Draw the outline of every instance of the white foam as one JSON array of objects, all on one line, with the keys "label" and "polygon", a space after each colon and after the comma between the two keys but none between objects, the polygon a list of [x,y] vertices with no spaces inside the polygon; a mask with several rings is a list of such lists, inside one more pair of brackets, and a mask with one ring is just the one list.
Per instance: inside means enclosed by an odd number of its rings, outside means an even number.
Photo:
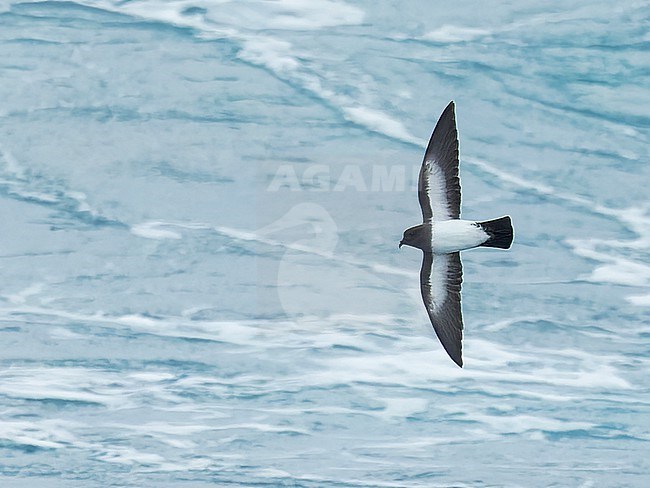
[{"label": "white foam", "polygon": [[139,372],[128,373],[128,377],[136,380],[143,381],[148,383],[155,382],[159,382],[171,380],[175,378],[176,376],[172,374],[164,372],[141,371]]},{"label": "white foam", "polygon": [[134,425],[122,424],[116,425],[116,427],[126,428],[140,432],[148,433],[152,432],[169,435],[180,436],[190,435],[211,430],[211,427],[207,425],[189,424],[176,424],[157,422],[149,422],[147,423]]},{"label": "white foam", "polygon": [[421,145],[422,141],[411,135],[401,122],[385,112],[378,109],[360,105],[357,100],[343,94],[343,90],[325,87],[319,73],[308,70],[298,59],[291,44],[277,39],[256,37],[243,40],[243,48],[238,55],[242,59],[270,70],[277,76],[291,81],[337,108],[345,119],[369,130],[405,142]]},{"label": "white foam", "polygon": [[427,33],[421,38],[442,43],[454,43],[472,41],[481,39],[487,36],[497,36],[506,33],[538,26],[564,22],[591,17],[589,12],[583,8],[574,8],[570,11],[554,13],[544,12],[544,14],[538,15],[521,16],[517,20],[488,28],[463,26],[446,24],[433,31]]},{"label": "white foam", "polygon": [[443,43],[453,43],[471,41],[482,38],[490,34],[489,30],[478,28],[465,27],[450,25],[444,25],[439,28],[424,35],[423,38],[425,39]]},{"label": "white foam", "polygon": [[43,366],[34,367],[14,366],[0,372],[0,394],[13,398],[37,400],[57,400],[71,402],[84,402],[100,404],[113,409],[131,408],[139,404],[141,395],[168,401],[176,401],[176,396],[167,389],[167,383],[176,377],[165,372],[145,371],[129,373],[77,366],[63,367]]},{"label": "white foam", "polygon": [[[422,388],[435,384],[453,385],[460,381],[472,379],[482,384],[503,381],[509,384],[519,384],[518,393],[535,395],[539,388],[546,386],[591,389],[630,389],[634,386],[621,376],[616,364],[621,358],[587,353],[574,349],[563,350],[520,347],[515,351],[494,342],[475,339],[466,342],[465,355],[466,369],[461,369],[451,363],[442,350],[434,350],[433,344],[423,344],[421,338],[401,337],[402,351],[391,355],[383,351],[377,354],[367,353],[359,357],[338,357],[322,371],[310,373],[306,379],[311,384],[353,384],[359,382],[379,384],[398,384],[404,387]],[[515,367],[519,363],[525,364],[537,357],[544,366],[533,370]],[[566,360],[578,363],[572,370],[566,370]],[[501,394],[511,390],[507,388]]]},{"label": "white foam", "polygon": [[360,260],[347,256],[338,254],[334,254],[329,250],[331,246],[327,246],[328,250],[322,250],[320,245],[316,247],[307,246],[300,244],[284,242],[268,238],[253,231],[248,231],[222,226],[218,226],[213,229],[219,233],[235,239],[246,241],[253,241],[275,247],[282,247],[290,250],[313,255],[366,269],[369,269],[381,274],[390,274],[402,276],[415,277],[419,276],[419,273],[381,264],[377,264]]},{"label": "white foam", "polygon": [[261,432],[276,433],[283,433],[309,435],[310,433],[308,430],[304,429],[293,428],[288,426],[279,426],[270,424],[249,422],[250,423],[244,423],[226,424],[212,427],[212,430],[216,431],[229,430],[241,430],[248,431],[253,430]]},{"label": "white foam", "polygon": [[597,282],[603,282],[633,286],[647,286],[650,279],[650,267],[641,263],[624,260],[620,258],[615,258],[616,263],[603,265],[596,267],[590,276],[586,277],[587,280]]},{"label": "white foam", "polygon": [[[269,70],[279,78],[297,84],[340,111],[343,118],[371,131],[420,146],[423,142],[411,135],[401,122],[387,113],[376,108],[360,104],[358,100],[347,95],[348,87],[324,86],[328,77],[318,70],[317,56],[296,50],[290,42],[268,33],[269,29],[289,29],[310,30],[349,25],[356,25],[363,22],[364,12],[355,6],[331,0],[289,0],[236,2],[224,1],[214,2],[197,0],[187,1],[165,2],[158,0],[145,0],[126,2],[103,0],[80,0],[79,3],[106,10],[195,29],[200,37],[227,38],[241,46],[237,56],[241,59]],[[204,12],[186,16],[185,10],[191,7],[201,8]],[[299,59],[311,58],[309,67]]]},{"label": "white foam", "polygon": [[481,422],[490,426],[493,431],[500,434],[517,434],[533,430],[559,432],[577,430],[588,430],[594,427],[594,424],[586,422],[560,420],[546,417],[541,417],[529,415],[514,415],[511,413],[501,416],[473,413],[467,417],[472,420]]},{"label": "white foam", "polygon": [[639,306],[644,307],[650,307],[650,294],[645,294],[647,295],[633,295],[626,297],[629,303]]},{"label": "white foam", "polygon": [[[611,247],[607,241],[595,239],[570,239],[566,241],[573,249],[576,254],[583,257],[600,262],[601,264],[595,267],[591,274],[584,277],[588,281],[641,287],[650,286],[650,266],[643,262],[617,256],[611,252],[604,252],[596,249],[603,246]],[[620,244],[620,240],[615,242]]]},{"label": "white foam", "polygon": [[13,180],[26,180],[26,172],[24,168],[20,165],[11,152],[7,150],[0,144],[0,156],[4,164],[4,169],[5,173],[11,176]]},{"label": "white foam", "polygon": [[650,203],[644,206],[628,208],[611,208],[574,194],[566,194],[551,187],[537,182],[532,179],[526,179],[502,170],[483,160],[473,157],[467,157],[463,161],[480,169],[513,186],[531,191],[541,196],[548,197],[560,202],[565,202],[593,213],[616,219],[640,237],[640,243],[636,240],[630,241],[629,245],[645,248],[650,247],[650,218],[646,208]]},{"label": "white foam", "polygon": [[96,213],[88,203],[87,200],[87,196],[85,193],[77,191],[68,191],[64,193],[68,197],[76,201],[77,203],[77,210],[80,212],[84,212],[94,214],[96,215]]},{"label": "white foam", "polygon": [[16,293],[8,295],[5,295],[6,299],[11,303],[16,304],[22,304],[26,302],[28,298],[35,295],[39,295],[44,289],[44,283],[35,283]]},{"label": "white foam", "polygon": [[65,328],[61,327],[50,327],[48,330],[51,337],[55,339],[64,340],[82,340],[86,338],[86,336],[69,330]]},{"label": "white foam", "polygon": [[130,447],[112,445],[108,445],[104,451],[97,456],[97,458],[110,463],[115,463],[129,465],[137,464],[148,465],[160,465],[165,463],[165,459],[161,456],[155,453],[150,453],[142,452]]},{"label": "white foam", "polygon": [[[580,239],[570,239],[566,241],[577,255],[600,262],[589,275],[581,277],[588,281],[640,287],[650,286],[650,267],[644,258],[636,259],[620,255],[618,251],[628,249],[646,251],[650,250],[650,215],[648,211],[649,204],[626,208],[613,208],[593,202],[583,197],[558,191],[549,186],[537,183],[532,180],[527,180],[503,171],[483,161],[474,158],[470,158],[465,161],[511,185],[531,191],[537,194],[579,207],[592,213],[615,219],[638,236],[632,239],[602,239],[598,238]],[[636,305],[643,302],[632,298],[629,302]]]},{"label": "white foam", "polygon": [[418,145],[422,144],[421,140],[411,135],[401,122],[384,112],[376,109],[362,106],[342,106],[341,109],[346,119],[370,130],[398,140]]},{"label": "white foam", "polygon": [[[197,444],[188,438],[193,435],[210,431],[211,427],[207,425],[183,424],[174,424],[158,422],[150,422],[143,424],[113,424],[109,427],[123,431],[132,431],[137,435],[145,435],[155,439],[160,442],[180,450],[197,449]],[[218,415],[212,418],[218,418],[221,416]]]},{"label": "white foam", "polygon": [[273,468],[262,468],[264,469],[259,469],[254,472],[258,476],[266,478],[293,478],[293,475],[286,471]]},{"label": "white foam", "polygon": [[[174,1],[150,0],[136,0],[129,2],[123,2],[116,0],[78,0],[77,3],[105,10],[162,22],[177,26],[190,27],[209,34],[232,35],[240,31],[263,31],[272,29],[295,30],[317,30],[330,27],[360,24],[364,18],[364,12],[357,7],[336,0],[275,0],[271,2],[262,0],[237,1],[233,0],[178,0]],[[187,9],[195,9],[194,13],[188,14]]]},{"label": "white foam", "polygon": [[242,49],[238,57],[254,64],[265,66],[275,73],[290,73],[300,68],[300,64],[296,58],[291,54],[291,44],[286,41],[269,37],[257,37],[244,40],[242,44]]},{"label": "white foam", "polygon": [[209,229],[210,225],[199,223],[190,223],[163,221],[148,221],[133,225],[130,228],[131,233],[137,236],[150,239],[161,240],[169,239],[176,240],[182,239],[182,234],[173,230],[168,229],[171,228],[177,228],[187,230],[200,230]]},{"label": "white foam", "polygon": [[76,436],[72,434],[71,429],[80,425],[73,422],[56,419],[30,419],[29,421],[17,420],[0,420],[0,438],[18,444],[50,449],[68,448],[71,444],[77,447],[84,447],[88,444],[79,441]]},{"label": "white foam", "polygon": [[306,30],[313,30],[336,26],[355,25],[362,23],[364,19],[364,12],[360,8],[339,1],[325,0],[281,0],[273,2],[258,1],[254,8],[272,8],[273,12],[270,17],[265,12],[263,28],[268,28],[268,22],[272,23],[272,28]]},{"label": "white foam", "polygon": [[[398,321],[399,317],[380,315],[335,314],[328,317],[316,316],[304,316],[291,320],[199,321],[182,316],[160,317],[156,318],[134,314],[118,315],[110,315],[101,313],[85,314],[40,307],[25,306],[0,309],[4,321],[14,321],[14,314],[26,314],[46,317],[49,324],[54,325],[55,319],[91,324],[96,323],[105,326],[122,327],[159,336],[219,341],[244,346],[255,346],[261,343],[269,345],[290,346],[294,343],[302,344],[308,339],[311,346],[327,347],[332,344],[354,346],[362,346],[357,336],[340,335],[336,330],[341,324],[347,324],[358,332],[374,333],[378,324],[384,324],[387,331]],[[172,379],[167,373],[147,372],[124,377],[134,381],[153,383]],[[78,338],[77,334],[56,333],[60,338]],[[309,333],[307,338],[302,336],[308,329]],[[277,330],[282,330],[283,334],[278,335]],[[79,375],[86,374],[81,369]],[[103,400],[96,397],[97,402]],[[91,377],[93,372],[87,372]]]},{"label": "white foam", "polygon": [[401,420],[418,413],[425,412],[428,407],[428,400],[421,398],[387,398],[385,397],[381,399],[386,406],[382,412],[374,412],[378,415],[389,419],[397,419]]},{"label": "white foam", "polygon": [[[284,347],[328,347],[335,344],[361,348],[364,355],[346,357],[324,358],[324,368],[306,374],[300,381],[325,385],[360,382],[398,384],[420,388],[432,383],[447,382],[451,384],[462,379],[473,379],[481,382],[502,380],[527,385],[525,391],[538,396],[537,386],[552,385],[556,387],[628,389],[635,387],[621,375],[616,365],[620,358],[571,349],[520,347],[515,350],[497,343],[475,338],[465,343],[465,356],[468,367],[461,370],[450,362],[442,349],[436,347],[435,339],[423,341],[422,335],[412,330],[394,330],[397,317],[376,317],[347,315],[328,317],[305,317],[290,321],[201,321],[178,317],[155,318],[136,315],[111,316],[102,314],[87,315],[33,307],[13,307],[9,313],[40,315],[78,321],[125,327],[162,336],[207,339],[254,347],[261,345]],[[111,375],[90,370],[69,368],[59,370],[49,369],[43,372],[11,369],[1,375],[0,392],[10,395],[30,395],[35,398],[56,398],[97,402],[112,405],[124,401],[123,397],[107,385],[114,381]],[[381,328],[386,334],[399,333],[401,349],[397,354],[386,354],[384,347],[375,347],[365,339],[365,334],[377,333],[377,324],[386,324]],[[123,375],[121,379],[136,388],[147,388],[154,393],[165,386],[160,383],[173,379],[166,374],[155,372],[133,377]],[[519,363],[526,364],[537,357],[544,366],[532,370],[515,366]],[[89,381],[89,387],[79,392],[78,385]],[[565,368],[568,360],[575,365],[570,369]]]},{"label": "white foam", "polygon": [[467,158],[463,158],[463,162],[474,166],[496,177],[500,180],[508,183],[516,187],[534,191],[535,193],[546,196],[555,196],[556,192],[551,187],[534,181],[535,180],[525,179],[502,170],[492,165],[485,161],[471,157]]},{"label": "white foam", "polygon": [[0,393],[11,397],[33,399],[50,399],[68,401],[77,401],[95,403],[116,406],[122,403],[126,398],[119,394],[113,395],[105,395],[96,392],[95,388],[108,385],[109,381],[104,374],[86,368],[24,367],[12,367],[0,373]]},{"label": "white foam", "polygon": [[23,167],[20,163],[11,153],[0,146],[0,178],[0,185],[5,186],[8,193],[24,200],[46,205],[60,205],[64,210],[89,215],[94,218],[99,218],[110,220],[103,216],[87,202],[87,196],[84,192],[70,190],[61,187],[60,183],[44,177]]},{"label": "white foam", "polygon": [[130,230],[132,234],[141,237],[158,240],[171,239],[177,240],[182,239],[182,235],[176,232],[166,229],[162,229],[160,228],[162,224],[158,222],[148,222],[144,223],[133,225]]},{"label": "white foam", "polygon": [[534,321],[545,320],[550,317],[536,316],[519,316],[517,317],[510,318],[495,322],[485,326],[485,330],[490,332],[494,332],[503,330],[517,324],[530,321]]}]

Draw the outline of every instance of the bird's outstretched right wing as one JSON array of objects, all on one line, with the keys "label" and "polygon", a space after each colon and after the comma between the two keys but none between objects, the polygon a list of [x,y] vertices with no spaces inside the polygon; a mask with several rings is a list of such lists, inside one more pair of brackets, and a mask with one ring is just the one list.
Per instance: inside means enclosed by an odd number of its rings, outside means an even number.
[{"label": "bird's outstretched right wing", "polygon": [[462,346],[463,326],[461,304],[462,267],[460,253],[442,254],[435,254],[428,252],[424,253],[420,276],[421,294],[429,317],[437,336],[450,357],[458,366],[462,367]]},{"label": "bird's outstretched right wing", "polygon": [[458,139],[455,116],[454,102],[452,100],[443,112],[438,121],[428,144],[419,175],[418,184],[418,198],[422,211],[424,223],[430,221],[434,218],[440,220],[459,219],[460,213],[461,193],[459,175],[459,162]]}]

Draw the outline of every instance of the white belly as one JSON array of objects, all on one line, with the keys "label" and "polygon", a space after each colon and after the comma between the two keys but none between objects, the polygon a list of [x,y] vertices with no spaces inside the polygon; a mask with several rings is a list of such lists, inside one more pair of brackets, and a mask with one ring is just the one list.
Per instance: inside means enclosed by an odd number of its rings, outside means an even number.
[{"label": "white belly", "polygon": [[481,227],[470,221],[458,220],[448,220],[446,221],[433,221],[433,252],[439,254],[445,254],[476,247],[487,241],[489,237]]}]

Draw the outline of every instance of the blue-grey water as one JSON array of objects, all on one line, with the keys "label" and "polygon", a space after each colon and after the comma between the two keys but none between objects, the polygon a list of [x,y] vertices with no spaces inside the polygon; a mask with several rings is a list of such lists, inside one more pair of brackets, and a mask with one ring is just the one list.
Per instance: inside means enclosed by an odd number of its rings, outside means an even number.
[{"label": "blue-grey water", "polygon": [[[0,485],[12,487],[167,486],[446,487],[647,487],[650,468],[650,171],[648,166],[650,122],[650,8],[645,1],[470,2],[289,0],[164,0],[36,2],[3,0],[0,5]],[[454,366],[431,331],[418,290],[419,251],[396,247],[403,229],[421,219],[413,184],[427,138],[443,108],[454,99],[460,134],[464,218],[480,220],[511,214],[517,232],[512,250],[479,249],[464,253],[465,369]]]}]

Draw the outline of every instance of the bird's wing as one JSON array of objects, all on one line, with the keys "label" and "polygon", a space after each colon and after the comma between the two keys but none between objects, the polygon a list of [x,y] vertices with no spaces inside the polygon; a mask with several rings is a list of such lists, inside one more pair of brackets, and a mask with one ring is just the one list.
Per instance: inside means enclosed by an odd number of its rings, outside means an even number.
[{"label": "bird's wing", "polygon": [[423,221],[427,222],[433,219],[440,220],[458,219],[460,215],[461,189],[460,190],[458,140],[455,116],[454,102],[452,100],[443,112],[436,125],[427,147],[418,180],[418,196],[423,216]]},{"label": "bird's wing", "polygon": [[453,361],[462,368],[462,345],[463,325],[461,307],[462,266],[459,252],[448,254],[433,255],[429,252],[424,252],[423,261],[420,276],[421,294],[431,322],[436,333],[443,346]]}]

